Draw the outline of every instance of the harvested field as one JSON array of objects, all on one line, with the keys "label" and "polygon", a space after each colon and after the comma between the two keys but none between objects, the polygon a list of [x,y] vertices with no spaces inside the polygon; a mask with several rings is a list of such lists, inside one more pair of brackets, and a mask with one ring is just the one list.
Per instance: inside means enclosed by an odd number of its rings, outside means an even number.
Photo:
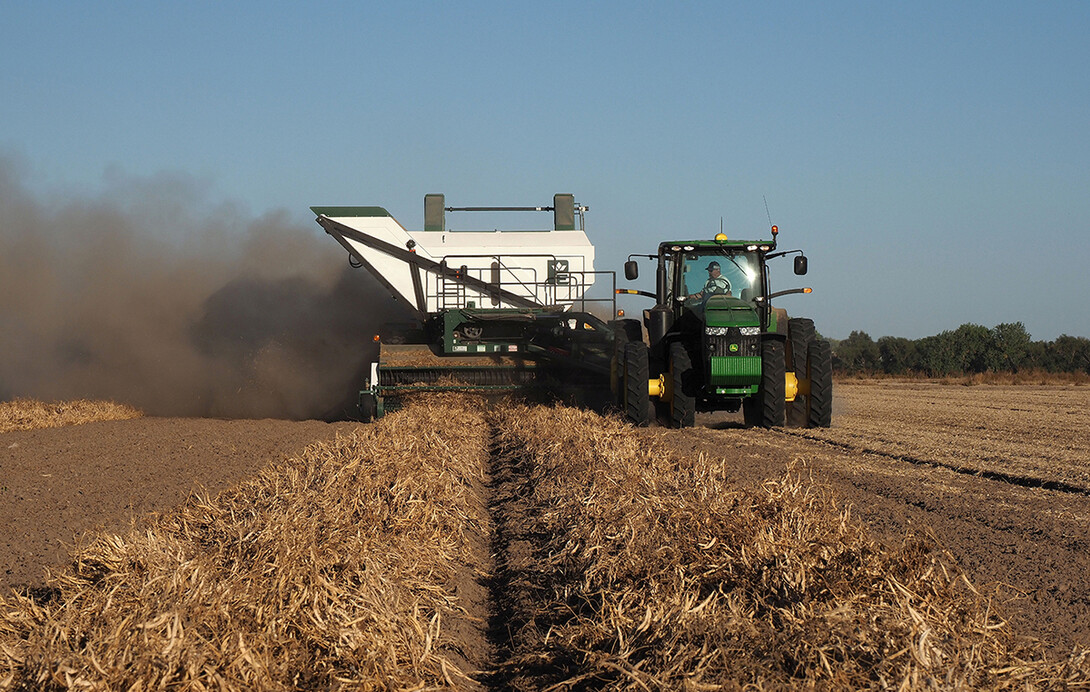
[{"label": "harvested field", "polygon": [[76,426],[7,432],[0,435],[0,591],[15,586],[37,589],[45,586],[45,569],[63,565],[72,547],[99,532],[124,533],[135,525],[145,527],[153,514],[174,510],[193,491],[212,496],[253,476],[270,464],[300,453],[313,442],[332,438],[337,430],[351,429],[354,425],[269,420],[249,421],[146,417],[133,420],[93,422]]},{"label": "harvested field", "polygon": [[111,402],[80,400],[64,402],[45,402],[27,399],[18,399],[8,402],[0,402],[0,433],[16,430],[28,430],[61,427],[99,421],[132,419],[142,416],[141,412],[129,406]]},{"label": "harvested field", "polygon": [[[918,425],[915,436],[886,434],[879,442],[904,448],[869,451],[870,418],[890,415],[880,402],[892,390],[864,383],[841,386],[839,426],[824,432],[742,430],[730,416],[701,416],[694,431],[638,430],[584,411],[511,405],[487,408],[478,400],[435,398],[417,402],[371,426],[346,426],[341,436],[273,464],[225,493],[196,495],[136,531],[89,540],[47,587],[0,600],[0,687],[210,687],[220,689],[711,689],[753,687],[1049,688],[1090,686],[1086,545],[1090,497],[1075,490],[1015,483],[1001,474],[982,475],[952,467],[946,446],[926,444],[929,418],[922,412],[889,427]],[[927,397],[947,395],[912,384],[902,392],[900,409],[927,411]],[[60,429],[66,433],[109,424],[114,439],[148,419]],[[971,410],[972,394],[992,387],[947,387],[966,396],[943,404]],[[1073,458],[1062,482],[1076,486]],[[0,450],[20,434],[0,434]]]},{"label": "harvested field", "polygon": [[1090,386],[1026,386],[992,385],[965,386],[881,381],[861,384],[843,383],[837,390],[838,415],[835,429],[806,430],[804,434],[858,452],[875,453],[947,468],[958,472],[983,475],[1035,487],[1054,487],[1090,495]]},{"label": "harvested field", "polygon": [[153,689],[169,685],[238,689],[330,688],[405,689],[424,679],[433,685],[466,686],[465,672],[482,667],[483,627],[468,633],[457,625],[465,610],[456,604],[474,590],[474,570],[483,564],[481,531],[488,514],[479,492],[487,449],[480,413],[467,413],[458,405],[418,407],[331,442],[314,445],[297,458],[271,467],[215,499],[195,495],[144,530],[121,536],[106,535],[79,550],[74,565],[50,583],[50,593],[0,600],[0,685],[28,689],[52,686],[100,689]]},{"label": "harvested field", "polygon": [[713,414],[698,416],[697,428],[690,431],[642,430],[639,434],[661,439],[676,453],[723,457],[733,462],[726,467],[735,482],[752,489],[796,466],[837,495],[876,538],[892,542],[909,535],[925,538],[944,548],[977,586],[999,590],[998,603],[1017,631],[1040,639],[1054,656],[1063,656],[1074,648],[1090,647],[1090,494],[1086,492],[1090,468],[1090,388],[1079,386],[967,386],[882,381],[837,383],[834,427],[827,430],[744,430],[738,417]]},{"label": "harvested field", "polygon": [[725,459],[670,455],[662,446],[641,444],[626,428],[577,410],[539,410],[501,416],[499,439],[505,474],[499,528],[502,545],[518,545],[517,551],[501,551],[511,642],[504,686],[519,689],[708,689],[812,685],[826,688],[897,687],[902,689],[1013,686],[1024,680],[1059,680],[1078,675],[1085,657],[1052,666],[1033,659],[1033,652],[993,615],[990,603],[928,544],[909,540],[894,546],[877,544],[834,498],[795,476],[768,480],[760,491],[746,492],[729,480]]}]

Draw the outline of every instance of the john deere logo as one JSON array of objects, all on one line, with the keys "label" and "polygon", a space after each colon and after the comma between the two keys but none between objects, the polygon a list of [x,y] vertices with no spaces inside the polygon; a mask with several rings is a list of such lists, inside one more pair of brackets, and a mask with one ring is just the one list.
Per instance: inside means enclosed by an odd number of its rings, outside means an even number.
[{"label": "john deere logo", "polygon": [[729,348],[730,352],[734,353],[738,351],[739,349],[739,345],[733,343],[728,346],[730,347]]}]

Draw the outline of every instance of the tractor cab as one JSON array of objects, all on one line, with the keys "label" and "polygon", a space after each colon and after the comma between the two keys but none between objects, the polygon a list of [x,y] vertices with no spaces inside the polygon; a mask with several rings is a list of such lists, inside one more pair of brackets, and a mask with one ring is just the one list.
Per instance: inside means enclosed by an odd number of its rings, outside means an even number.
[{"label": "tractor cab", "polygon": [[669,254],[665,258],[668,275],[673,274],[665,300],[674,302],[684,309],[703,309],[714,299],[721,303],[723,297],[749,301],[764,294],[760,257],[756,251],[737,250],[733,248],[701,248]]},{"label": "tractor cab", "polygon": [[[770,291],[765,259],[775,248],[775,241],[731,241],[721,233],[712,240],[677,241],[660,244],[658,254],[649,258],[657,259],[656,306],[644,314],[653,345],[679,329],[683,331],[702,332],[705,324],[716,326],[731,324],[768,328],[770,317],[766,298]],[[626,263],[626,277],[632,280],[639,274],[635,260]]]}]

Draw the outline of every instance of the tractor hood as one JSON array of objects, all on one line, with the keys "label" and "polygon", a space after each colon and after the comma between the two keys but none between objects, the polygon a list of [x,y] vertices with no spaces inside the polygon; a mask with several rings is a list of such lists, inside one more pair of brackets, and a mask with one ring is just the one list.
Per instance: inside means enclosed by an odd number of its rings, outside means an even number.
[{"label": "tractor hood", "polygon": [[760,326],[759,316],[753,303],[736,298],[720,295],[713,295],[707,302],[705,308],[705,325],[712,327],[727,327]]}]

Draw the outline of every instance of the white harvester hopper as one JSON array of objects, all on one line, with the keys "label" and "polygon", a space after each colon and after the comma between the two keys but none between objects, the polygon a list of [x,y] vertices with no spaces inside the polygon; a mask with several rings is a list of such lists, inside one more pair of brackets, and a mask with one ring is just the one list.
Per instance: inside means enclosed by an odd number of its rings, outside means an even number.
[{"label": "white harvester hopper", "polygon": [[[414,308],[420,319],[450,309],[558,308],[567,309],[583,301],[586,290],[594,283],[594,248],[582,228],[584,207],[575,204],[573,195],[555,194],[553,207],[444,207],[444,195],[437,194],[425,196],[425,223],[423,231],[408,231],[382,207],[312,207],[320,224],[348,250],[355,262],[364,266],[394,294]],[[445,228],[446,211],[553,211],[553,229],[524,231],[452,231]]]}]

